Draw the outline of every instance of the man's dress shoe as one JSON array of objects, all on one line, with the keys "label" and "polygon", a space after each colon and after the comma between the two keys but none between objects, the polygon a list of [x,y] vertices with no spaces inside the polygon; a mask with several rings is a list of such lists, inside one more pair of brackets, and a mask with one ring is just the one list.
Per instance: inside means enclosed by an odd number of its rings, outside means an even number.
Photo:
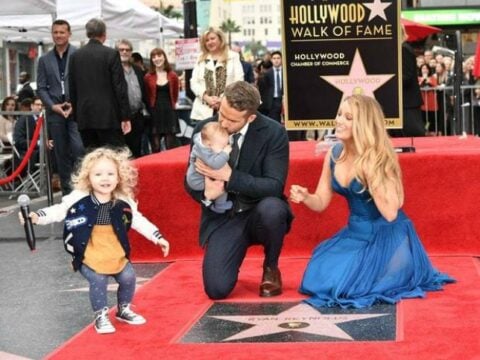
[{"label": "man's dress shoe", "polygon": [[260,286],[260,297],[270,297],[280,295],[282,292],[282,287],[281,274],[278,268],[274,269],[269,267],[265,267],[263,273],[262,282]]}]

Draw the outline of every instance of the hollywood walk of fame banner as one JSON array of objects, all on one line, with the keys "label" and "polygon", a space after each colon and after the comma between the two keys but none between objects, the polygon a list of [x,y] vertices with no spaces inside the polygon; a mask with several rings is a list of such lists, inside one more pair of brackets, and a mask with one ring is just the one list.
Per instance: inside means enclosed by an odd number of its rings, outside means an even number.
[{"label": "hollywood walk of fame banner", "polygon": [[402,128],[401,69],[401,36],[399,20],[400,10],[400,1],[372,0],[357,1],[349,0],[324,0],[320,1],[302,0],[282,0],[283,38],[283,49],[285,105],[285,127],[290,130],[333,128],[336,115],[342,100],[352,94],[362,94],[374,97],[379,101],[385,114],[387,128]]}]

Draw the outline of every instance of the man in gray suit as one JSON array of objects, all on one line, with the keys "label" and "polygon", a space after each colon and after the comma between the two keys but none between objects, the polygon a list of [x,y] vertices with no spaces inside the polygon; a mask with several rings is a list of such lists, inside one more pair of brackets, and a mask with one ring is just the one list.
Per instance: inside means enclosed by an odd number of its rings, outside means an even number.
[{"label": "man in gray suit", "polygon": [[119,54],[116,50],[103,45],[106,39],[106,25],[102,20],[93,18],[86,23],[86,32],[89,42],[73,54],[70,60],[70,67],[69,86],[74,118],[77,123],[85,148],[97,148],[105,145],[114,147],[125,146],[124,135],[131,131],[130,114],[130,109],[126,82]]},{"label": "man in gray suit", "polygon": [[84,150],[82,141],[76,123],[71,116],[72,108],[70,101],[68,85],[69,65],[69,59],[76,49],[68,43],[71,35],[70,25],[67,21],[58,19],[52,23],[52,37],[55,47],[39,59],[37,74],[37,80],[38,94],[46,108],[46,116],[49,135],[53,142],[53,148],[57,169],[60,177],[62,193],[66,196],[71,190],[70,181],[75,161],[83,155]]}]

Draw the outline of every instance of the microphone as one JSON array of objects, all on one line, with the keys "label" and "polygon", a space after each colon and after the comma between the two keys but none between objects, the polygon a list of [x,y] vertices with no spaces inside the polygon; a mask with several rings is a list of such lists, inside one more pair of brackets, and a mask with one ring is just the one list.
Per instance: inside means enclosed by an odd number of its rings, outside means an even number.
[{"label": "microphone", "polygon": [[35,243],[36,241],[33,227],[31,219],[29,216],[30,211],[29,207],[30,199],[27,194],[23,194],[18,197],[17,201],[20,207],[21,213],[24,220],[24,227],[26,235],[26,240],[29,247],[31,251],[35,250]]},{"label": "microphone", "polygon": [[396,153],[412,153],[416,152],[416,149],[414,145],[414,138],[412,137],[411,136],[410,141],[411,142],[410,146],[395,146],[394,149]]}]

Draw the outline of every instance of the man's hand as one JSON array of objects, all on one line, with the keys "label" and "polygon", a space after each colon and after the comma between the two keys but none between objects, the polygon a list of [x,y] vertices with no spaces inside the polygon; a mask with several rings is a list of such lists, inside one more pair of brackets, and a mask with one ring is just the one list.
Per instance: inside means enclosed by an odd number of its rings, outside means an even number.
[{"label": "man's hand", "polygon": [[58,114],[65,118],[65,119],[69,117],[72,111],[72,107],[70,103],[66,102],[64,102],[64,103],[52,105],[52,111],[53,111]]},{"label": "man's hand", "polygon": [[205,180],[205,186],[204,195],[206,199],[210,200],[214,200],[216,199],[224,193],[225,193],[224,185],[223,181],[216,180],[206,177]]},{"label": "man's hand", "polygon": [[65,118],[67,118],[71,115],[72,111],[72,107],[71,103],[67,102],[66,101],[63,105],[64,115],[65,113]]},{"label": "man's hand", "polygon": [[232,170],[228,164],[226,164],[221,168],[217,170],[215,170],[206,165],[204,162],[199,159],[197,159],[195,163],[195,165],[197,172],[207,177],[215,180],[219,180],[228,182],[229,181],[231,176]]},{"label": "man's hand", "polygon": [[128,134],[131,130],[131,123],[129,119],[128,119],[121,121],[121,128],[124,135]]}]

